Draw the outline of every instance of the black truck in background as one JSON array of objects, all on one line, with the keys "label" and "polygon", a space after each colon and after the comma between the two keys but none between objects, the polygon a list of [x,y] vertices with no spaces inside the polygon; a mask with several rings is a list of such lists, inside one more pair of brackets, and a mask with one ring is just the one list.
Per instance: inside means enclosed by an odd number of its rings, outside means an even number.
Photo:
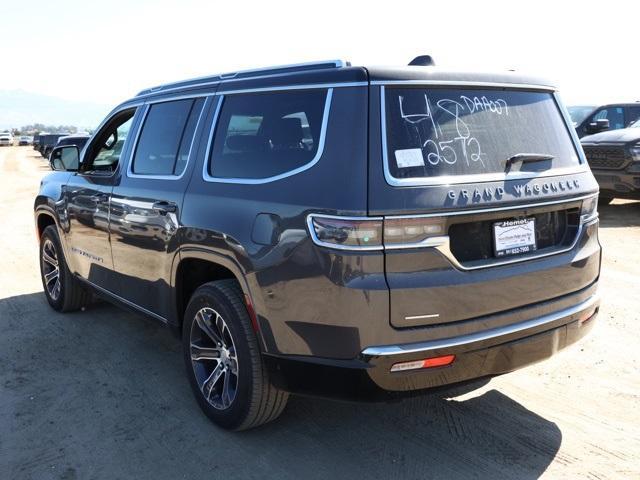
[{"label": "black truck in background", "polygon": [[617,130],[626,128],[640,117],[640,102],[631,102],[629,103],[619,103],[607,104],[599,106],[587,105],[574,105],[567,108],[579,138],[610,130]]},{"label": "black truck in background", "polygon": [[640,200],[640,118],[628,128],[603,132],[583,137],[581,143],[588,162],[600,188],[599,203],[608,204],[615,198],[622,198]]}]

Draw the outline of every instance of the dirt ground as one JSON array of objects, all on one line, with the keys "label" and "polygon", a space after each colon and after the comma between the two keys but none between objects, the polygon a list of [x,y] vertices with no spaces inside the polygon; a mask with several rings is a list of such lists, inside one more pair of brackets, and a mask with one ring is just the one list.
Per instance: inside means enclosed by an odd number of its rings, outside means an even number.
[{"label": "dirt ground", "polygon": [[322,478],[415,479],[438,478],[587,478],[591,479],[640,478],[640,203],[619,201],[600,209],[604,258],[601,281],[602,310],[592,335],[546,362],[495,379],[480,390],[454,399],[424,397],[391,404],[347,404],[307,398],[292,398],[283,416],[277,422],[247,433],[235,434],[218,430],[199,411],[184,374],[179,344],[162,325],[100,302],[77,314],[60,315],[47,306],[39,279],[32,206],[40,177],[49,171],[45,161],[30,147],[0,147],[0,225],[5,229],[0,238],[0,479],[117,479],[144,478],[307,479]]}]

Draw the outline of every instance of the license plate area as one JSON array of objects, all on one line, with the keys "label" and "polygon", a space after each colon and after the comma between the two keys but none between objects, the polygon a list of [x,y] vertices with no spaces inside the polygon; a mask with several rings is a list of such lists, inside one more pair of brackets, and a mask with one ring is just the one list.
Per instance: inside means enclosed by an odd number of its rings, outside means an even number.
[{"label": "license plate area", "polygon": [[496,257],[502,257],[529,253],[537,250],[535,220],[535,218],[524,218],[501,221],[493,223],[494,253]]}]

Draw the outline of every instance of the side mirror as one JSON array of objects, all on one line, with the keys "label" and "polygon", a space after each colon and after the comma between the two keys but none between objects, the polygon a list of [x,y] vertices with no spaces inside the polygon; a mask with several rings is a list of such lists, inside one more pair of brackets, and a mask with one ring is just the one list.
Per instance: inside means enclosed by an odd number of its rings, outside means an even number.
[{"label": "side mirror", "polygon": [[50,154],[49,161],[51,169],[55,171],[65,171],[74,172],[78,170],[79,166],[79,150],[74,144],[69,146],[63,146],[54,148]]},{"label": "side mirror", "polygon": [[592,133],[596,133],[604,131],[609,129],[610,127],[610,123],[608,119],[598,119],[594,122],[589,123],[589,132]]}]

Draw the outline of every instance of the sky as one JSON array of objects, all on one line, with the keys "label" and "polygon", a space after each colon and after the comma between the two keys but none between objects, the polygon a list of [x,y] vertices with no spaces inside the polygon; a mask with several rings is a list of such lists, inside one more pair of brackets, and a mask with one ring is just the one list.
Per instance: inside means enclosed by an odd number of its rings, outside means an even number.
[{"label": "sky", "polygon": [[112,0],[100,2],[88,0],[31,0],[27,2],[1,0],[0,46],[12,55],[11,62],[0,66],[0,90],[20,90],[68,99],[112,106],[136,94],[141,89],[164,82],[241,69],[328,59],[345,59],[356,65],[403,65],[419,54],[431,54],[439,66],[476,70],[517,70],[549,78],[558,86],[566,104],[640,100],[640,64],[637,57],[640,14],[640,1],[477,1],[377,1],[351,2],[347,0],[249,1],[182,1]]}]

